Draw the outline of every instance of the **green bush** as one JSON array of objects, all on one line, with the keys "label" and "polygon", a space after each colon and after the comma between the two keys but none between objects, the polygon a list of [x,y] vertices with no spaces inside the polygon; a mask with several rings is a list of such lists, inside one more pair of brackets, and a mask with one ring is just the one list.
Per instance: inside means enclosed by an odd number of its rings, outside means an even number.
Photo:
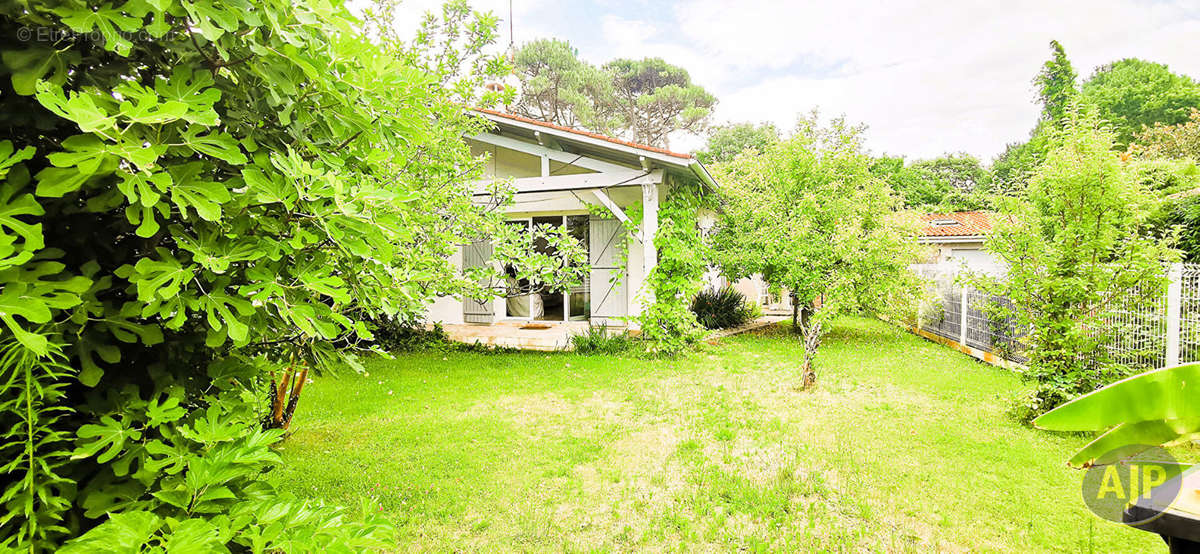
[{"label": "green bush", "polygon": [[746,299],[744,306],[750,321],[756,320],[765,315],[763,306],[753,299]]},{"label": "green bush", "polygon": [[[114,395],[119,412],[78,429],[79,445],[75,453],[110,465],[115,481],[87,484],[93,493],[82,506],[86,518],[109,518],[57,550],[64,553],[172,551],[187,548],[205,552],[254,551],[333,551],[358,552],[394,547],[395,530],[390,523],[364,509],[362,518],[349,517],[347,510],[278,491],[265,476],[282,462],[272,447],[285,432],[280,429],[265,429],[260,422],[262,397],[253,393],[255,377],[242,363],[217,365],[213,401],[193,407],[179,388],[145,397],[130,388]],[[95,502],[97,495],[105,495],[106,503]]]},{"label": "green bush", "polygon": [[571,336],[571,342],[574,352],[582,354],[591,354],[610,355],[619,354],[631,351],[636,348],[636,339],[623,332],[618,333],[610,331],[607,325],[589,327],[585,333]]},{"label": "green bush", "polygon": [[374,336],[374,345],[388,352],[412,352],[433,349],[442,349],[448,345],[449,339],[441,323],[435,323],[433,327],[427,328],[422,324],[384,318],[376,321],[372,332]]},{"label": "green bush", "polygon": [[647,350],[654,354],[672,356],[681,352],[703,337],[703,329],[688,306],[688,300],[700,290],[702,277],[708,266],[708,244],[699,227],[698,215],[701,208],[712,207],[716,199],[711,195],[706,195],[701,185],[677,183],[672,185],[670,194],[660,207],[658,232],[653,242],[658,251],[658,263],[646,278],[645,288],[652,293],[653,302],[634,318],[640,326]]},{"label": "green bush", "polygon": [[0,430],[0,550],[136,551],[187,546],[199,551],[362,551],[391,539],[386,527],[277,492],[261,477],[279,462],[270,448],[281,432],[261,429],[267,386],[281,369],[293,373],[290,411],[309,372],[356,363],[352,352],[372,342],[369,322],[382,317],[412,320],[434,295],[478,293],[479,275],[461,275],[449,258],[458,247],[504,226],[502,213],[475,205],[470,182],[482,168],[461,137],[482,131],[484,123],[463,108],[463,95],[483,84],[457,80],[458,64],[498,69],[480,48],[494,38],[495,17],[473,15],[464,2],[453,2],[414,43],[375,42],[343,3],[313,0],[98,2],[57,0],[0,4],[0,330]]},{"label": "green bush", "polygon": [[700,324],[709,329],[723,329],[741,326],[752,320],[755,316],[744,295],[731,287],[727,286],[714,291],[705,290],[696,295],[691,305],[691,309]]},{"label": "green bush", "polygon": [[1001,214],[985,244],[1008,269],[1005,276],[971,275],[968,281],[980,291],[1011,300],[987,310],[989,316],[1009,319],[1016,328],[1029,330],[1023,341],[1028,359],[1022,375],[1034,383],[1034,392],[1013,408],[1012,414],[1023,421],[1133,374],[1127,361],[1107,347],[1124,328],[1111,324],[1115,308],[1133,310],[1153,306],[1165,293],[1167,281],[1162,264],[1179,259],[1169,240],[1162,240],[1147,232],[1159,201],[1131,164],[1114,151],[1114,136],[1090,107],[1072,104],[1058,127],[1048,132],[1049,149],[1020,196],[997,199]]}]

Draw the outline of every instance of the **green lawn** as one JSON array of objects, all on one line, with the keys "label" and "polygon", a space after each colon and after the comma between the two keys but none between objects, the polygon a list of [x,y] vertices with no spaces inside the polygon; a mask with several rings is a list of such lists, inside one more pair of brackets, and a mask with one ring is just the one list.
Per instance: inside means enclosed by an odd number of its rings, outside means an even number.
[{"label": "green lawn", "polygon": [[1097,519],[1082,506],[1079,490],[1082,474],[1063,465],[1084,438],[1056,436],[1017,425],[1003,415],[1009,399],[1024,388],[1012,373],[986,365],[871,319],[842,319],[822,348],[815,392],[796,392],[797,344],[779,328],[763,334],[730,339],[681,359],[653,361],[558,354],[426,353],[370,362],[368,375],[320,379],[307,388],[283,451],[287,463],[275,479],[297,493],[358,507],[364,497],[395,522],[405,550],[521,549],[526,550],[752,550],[1163,551],[1158,538]]}]

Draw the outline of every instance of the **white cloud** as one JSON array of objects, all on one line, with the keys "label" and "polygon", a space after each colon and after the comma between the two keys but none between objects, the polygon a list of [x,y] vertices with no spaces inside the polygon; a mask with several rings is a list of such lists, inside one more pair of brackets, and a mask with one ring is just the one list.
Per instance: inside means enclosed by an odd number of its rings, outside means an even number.
[{"label": "white cloud", "polygon": [[[1193,0],[1005,0],[842,0],[838,2],[783,2],[768,0],[684,0],[669,8],[637,0],[595,0],[590,4],[559,5],[545,0],[513,0],[517,42],[553,35],[583,46],[581,56],[597,64],[616,57],[658,56],[688,69],[694,79],[721,99],[715,114],[717,121],[771,121],[790,129],[797,115],[819,106],[826,115],[845,114],[851,121],[869,124],[868,145],[875,151],[927,158],[948,151],[967,151],[987,160],[999,153],[1007,143],[1025,138],[1038,114],[1030,81],[1049,55],[1049,40],[1060,40],[1081,77],[1087,77],[1097,65],[1132,56],[1170,64],[1173,70],[1200,77],[1200,11]],[[413,0],[403,5],[406,24],[415,27],[423,10],[439,7],[441,0]],[[508,0],[473,0],[474,6],[508,18]],[[673,137],[672,146],[683,151],[703,144],[699,137]],[[508,43],[508,25],[502,22],[501,47]]]},{"label": "white cloud", "polygon": [[[962,149],[988,159],[1002,150],[1005,143],[1024,138],[1037,116],[1030,81],[1049,54],[1048,43],[1053,38],[1063,43],[1077,70],[1086,78],[1094,66],[1132,55],[1170,64],[1176,71],[1200,76],[1200,60],[1193,54],[1200,21],[1186,19],[1188,9],[1183,4],[1147,3],[1130,0],[1101,0],[1089,2],[949,2],[917,1],[903,2],[849,1],[825,5],[796,5],[757,0],[735,4],[719,0],[697,0],[678,5],[676,11],[687,40],[718,74],[731,76],[714,84],[721,101],[717,118],[732,120],[770,120],[789,127],[797,114],[818,105],[827,113],[843,113],[870,126],[868,144],[876,150],[925,157]],[[826,74],[798,75],[787,71],[800,65],[838,68]],[[736,76],[751,68],[769,76],[753,83],[736,82]]]},{"label": "white cloud", "polygon": [[609,14],[601,18],[600,32],[608,49],[604,52],[581,52],[582,57],[593,63],[601,64],[611,59],[620,57],[633,58],[658,57],[687,69],[694,82],[704,84],[717,81],[723,77],[722,68],[707,63],[702,52],[685,43],[669,41],[665,39],[673,22],[650,23],[645,21],[626,19],[619,16]]}]

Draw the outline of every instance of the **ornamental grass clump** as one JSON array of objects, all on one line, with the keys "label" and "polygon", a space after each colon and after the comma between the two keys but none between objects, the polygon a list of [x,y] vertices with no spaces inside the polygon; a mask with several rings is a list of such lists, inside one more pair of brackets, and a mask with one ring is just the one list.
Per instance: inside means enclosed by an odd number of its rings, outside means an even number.
[{"label": "ornamental grass clump", "polygon": [[754,311],[743,294],[728,285],[719,289],[702,291],[692,300],[691,311],[696,314],[697,321],[707,329],[724,329],[736,327],[746,324],[754,318]]}]

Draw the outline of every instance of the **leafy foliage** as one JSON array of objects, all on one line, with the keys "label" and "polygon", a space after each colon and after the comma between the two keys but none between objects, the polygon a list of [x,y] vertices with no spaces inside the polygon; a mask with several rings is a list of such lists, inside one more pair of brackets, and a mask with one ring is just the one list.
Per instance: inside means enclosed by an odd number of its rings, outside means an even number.
[{"label": "leafy foliage", "polygon": [[112,516],[83,535],[65,544],[60,552],[178,551],[187,548],[205,552],[252,551],[289,551],[318,549],[348,552],[385,548],[393,538],[390,525],[380,520],[355,521],[342,510],[277,492],[262,476],[280,463],[279,455],[270,448],[283,431],[261,429],[257,415],[258,399],[245,388],[246,380],[236,378],[218,381],[222,391],[210,398],[207,408],[188,410],[178,388],[145,400],[132,388],[112,395],[111,411],[97,423],[85,425],[77,432],[81,440],[71,459],[93,459],[113,468],[106,479],[91,482],[83,492],[86,517]]},{"label": "leafy foliage", "polygon": [[780,132],[773,123],[763,123],[758,125],[748,123],[734,123],[717,126],[711,129],[704,150],[696,152],[697,159],[703,163],[708,164],[731,161],[736,156],[748,150],[755,153],[761,153],[768,145],[778,141],[780,137]]},{"label": "leafy foliage", "polygon": [[[4,359],[0,418],[16,426],[2,448],[26,455],[5,466],[0,534],[24,550],[48,550],[81,533],[78,550],[116,542],[115,533],[172,550],[172,540],[221,548],[298,551],[338,547],[355,551],[386,537],[386,530],[277,494],[257,477],[278,462],[269,447],[280,435],[258,429],[268,374],[286,364],[325,370],[357,366],[355,354],[373,340],[369,322],[377,318],[414,319],[435,294],[490,294],[477,272],[461,276],[450,259],[460,244],[502,233],[500,206],[512,197],[501,182],[492,186],[491,204],[477,204],[470,182],[482,169],[461,138],[482,131],[484,122],[463,108],[460,100],[500,98],[475,86],[504,63],[483,52],[496,21],[454,1],[411,42],[366,39],[370,25],[357,20],[338,2],[213,3],[203,2],[133,2],[95,7],[83,2],[11,4],[0,7],[2,79],[0,90],[0,309],[7,349],[25,349]],[[559,269],[516,247],[497,248],[531,276]],[[47,29],[54,42],[14,41],[21,26]]]},{"label": "leafy foliage", "polygon": [[666,147],[670,134],[678,131],[698,133],[706,129],[716,98],[693,82],[687,71],[657,58],[613,60],[598,68],[579,58],[576,50],[565,41],[544,39],[524,44],[514,55],[515,72],[520,82],[520,94],[510,110],[520,115],[571,127],[580,127],[654,146]]},{"label": "leafy foliage", "polygon": [[790,290],[801,313],[794,323],[804,336],[807,356],[800,366],[807,385],[813,377],[811,362],[828,321],[837,314],[861,310],[896,313],[915,306],[916,277],[907,267],[917,256],[916,223],[897,212],[900,204],[885,181],[870,173],[871,159],[863,152],[861,130],[836,119],[830,127],[824,129],[811,120],[803,120],[793,136],[771,146],[761,156],[743,156],[715,168],[723,185],[723,207],[714,242],[722,270],[731,279],[760,274],[767,283]]},{"label": "leafy foliage", "polygon": [[[480,281],[495,296],[518,296],[538,293],[544,291],[562,291],[579,284],[589,271],[587,252],[579,238],[572,235],[570,230],[564,225],[535,225],[527,231],[524,226],[504,225],[495,228],[491,234],[493,245],[493,256],[506,268],[508,279],[487,267],[481,268],[484,276]],[[527,285],[515,288],[510,285],[513,280]]]},{"label": "leafy foliage", "polygon": [[1187,122],[1190,113],[1200,107],[1200,85],[1187,76],[1171,72],[1166,65],[1133,58],[1129,58],[1101,66],[1081,86],[1082,99],[1098,108],[1100,118],[1113,126],[1117,146],[1122,148],[1130,143],[1136,135],[1156,125],[1172,126]]},{"label": "leafy foliage", "polygon": [[1147,159],[1139,157],[1124,156],[1135,178],[1148,190],[1159,196],[1182,198],[1192,194],[1200,185],[1200,167],[1193,161],[1186,159],[1175,160],[1171,159]]},{"label": "leafy foliage", "polygon": [[1050,146],[1045,123],[1039,123],[1031,133],[1030,137],[1027,141],[1008,144],[1005,149],[993,162],[991,168],[993,189],[996,193],[1011,196],[1019,195],[1027,185],[1035,170],[1044,162],[1046,154]]},{"label": "leafy foliage", "polygon": [[1133,156],[1127,161],[1138,182],[1162,200],[1148,222],[1155,235],[1175,241],[1175,245],[1180,251],[1185,262],[1200,260],[1200,197],[1196,194],[1200,187],[1200,166],[1189,159],[1146,159],[1142,156]]},{"label": "leafy foliage", "polygon": [[978,159],[966,153],[958,153],[927,160],[914,161],[906,166],[902,158],[883,158],[875,160],[871,167],[872,173],[886,180],[901,197],[905,206],[919,208],[928,211],[955,212],[987,209],[990,205],[986,195],[990,192],[991,174],[982,167]]},{"label": "leafy foliage", "polygon": [[697,84],[692,83],[689,73],[681,67],[672,65],[659,58],[645,58],[641,60],[619,59],[608,62],[603,68],[613,76],[613,93],[610,109],[619,129],[633,141],[654,146],[667,146],[670,133],[678,131],[698,133],[705,128],[717,99]]},{"label": "leafy foliage", "polygon": [[1043,107],[1041,120],[1047,122],[1057,122],[1062,120],[1066,114],[1069,106],[1078,95],[1077,80],[1077,75],[1065,53],[1063,46],[1056,40],[1052,40],[1050,44],[1051,58],[1044,63],[1040,71],[1033,81],[1034,86],[1038,88],[1038,99]]},{"label": "leafy foliage", "polygon": [[1187,364],[1147,372],[1116,382],[1066,403],[1038,417],[1033,424],[1045,429],[1063,431],[1103,431],[1101,435],[1073,456],[1069,463],[1076,466],[1087,466],[1113,463],[1119,459],[1136,454],[1148,445],[1180,443],[1200,436],[1200,412],[1186,386],[1200,378],[1200,364]]},{"label": "leafy foliage", "polygon": [[578,58],[578,51],[566,41],[555,39],[540,39],[525,44],[514,54],[515,71],[521,85],[521,93],[518,99],[510,108],[512,113],[573,128],[578,127],[596,128],[604,127],[603,122],[596,120],[604,109],[597,101],[610,97],[612,91],[612,79],[598,68]]},{"label": "leafy foliage", "polygon": [[419,351],[432,346],[444,344],[449,339],[440,323],[428,329],[418,324],[393,320],[375,321],[373,332],[377,346],[388,352],[396,352]]},{"label": "leafy foliage", "polygon": [[707,329],[722,329],[736,327],[744,324],[751,320],[754,315],[752,309],[748,306],[745,296],[731,287],[727,286],[716,290],[704,290],[695,296],[691,305],[692,312],[696,314],[698,322]]},{"label": "leafy foliage", "polygon": [[1200,187],[1200,165],[1196,165],[1200,157],[1200,110],[1192,109],[1188,121],[1174,125],[1157,124],[1137,135],[1136,141],[1128,147],[1139,178],[1154,192],[1165,197],[1161,208],[1156,215],[1153,225],[1161,236],[1175,236],[1184,261],[1191,262],[1200,261],[1200,197],[1196,194]]},{"label": "leafy foliage", "polygon": [[1162,237],[1172,236],[1178,241],[1175,245],[1182,254],[1183,261],[1191,263],[1200,262],[1200,195],[1190,195],[1175,199],[1168,199],[1152,224]]},{"label": "leafy foliage", "polygon": [[659,208],[659,228],[655,236],[654,244],[658,253],[658,263],[646,277],[646,288],[652,296],[649,303],[636,318],[651,352],[674,355],[701,338],[702,332],[695,315],[689,308],[690,300],[701,288],[701,280],[707,268],[708,245],[701,233],[698,218],[702,208],[709,206],[712,200],[698,184],[671,183],[670,193]]},{"label": "leafy foliage", "polygon": [[499,18],[493,13],[473,10],[467,0],[446,0],[439,12],[425,12],[414,38],[402,36],[399,31],[408,27],[398,20],[401,10],[409,8],[400,0],[373,0],[363,7],[364,15],[363,28],[366,35],[379,38],[377,42],[385,51],[402,59],[409,65],[421,69],[435,80],[438,85],[461,102],[485,106],[511,101],[513,96],[511,91],[491,89],[485,86],[510,72],[511,68],[507,58],[490,53],[487,48],[496,41]]},{"label": "leafy foliage", "polygon": [[1077,76],[1059,41],[1050,41],[1051,58],[1045,62],[1033,81],[1037,91],[1037,100],[1042,106],[1042,112],[1027,141],[1008,144],[1004,152],[992,163],[993,190],[997,193],[1012,196],[1019,195],[1027,185],[1035,170],[1042,164],[1051,145],[1050,134],[1053,129],[1061,124],[1069,106],[1078,99]]},{"label": "leafy foliage", "polygon": [[1200,109],[1192,109],[1186,121],[1172,125],[1158,123],[1140,133],[1131,147],[1135,152],[1139,152],[1150,158],[1169,158],[1174,159],[1187,158],[1200,161]]},{"label": "leafy foliage", "polygon": [[1101,127],[1094,114],[1070,112],[1061,130],[1053,130],[1054,149],[1050,150],[1045,163],[1039,167],[1022,197],[1005,199],[1001,204],[1002,214],[985,246],[1010,267],[1004,280],[979,275],[975,284],[985,291],[1009,297],[1014,306],[1007,311],[1023,327],[1031,329],[1027,376],[1039,385],[1029,404],[1035,415],[1126,375],[1129,369],[1114,362],[1103,347],[1112,328],[1104,320],[1117,301],[1150,302],[1162,295],[1165,278],[1162,263],[1173,259],[1176,253],[1149,233],[1148,222],[1157,201],[1122,158],[1112,151],[1114,135]]},{"label": "leafy foliage", "polygon": [[61,404],[71,369],[64,364],[65,357],[57,345],[48,345],[48,356],[40,357],[10,338],[0,349],[0,364],[5,370],[0,387],[0,423],[6,431],[0,434],[0,473],[6,477],[6,486],[0,499],[4,511],[0,517],[0,526],[12,530],[1,546],[13,546],[13,541],[42,542],[68,531],[63,520],[74,498],[73,484],[67,475],[66,465],[69,457],[71,435],[61,429],[60,420],[70,415],[71,409]]},{"label": "leafy foliage", "polygon": [[613,355],[625,353],[635,349],[635,339],[624,333],[617,333],[610,330],[607,325],[603,325],[589,327],[586,333],[571,336],[571,344],[574,352],[581,354],[598,355]]}]

